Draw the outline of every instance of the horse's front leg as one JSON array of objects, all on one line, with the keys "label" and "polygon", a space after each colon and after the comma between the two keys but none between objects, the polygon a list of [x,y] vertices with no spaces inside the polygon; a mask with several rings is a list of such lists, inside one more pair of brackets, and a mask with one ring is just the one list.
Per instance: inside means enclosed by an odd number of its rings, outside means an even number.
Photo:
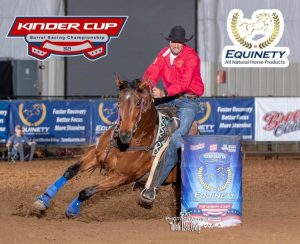
[{"label": "horse's front leg", "polygon": [[45,192],[42,195],[38,196],[36,201],[34,202],[33,207],[38,210],[43,211],[47,209],[49,207],[51,199],[55,197],[57,193],[67,182],[67,181],[71,179],[79,173],[98,166],[99,162],[97,161],[95,148],[94,148],[87,152],[87,153],[81,160],[72,165],[65,171],[63,175],[58,178],[53,184],[49,186]]},{"label": "horse's front leg", "polygon": [[91,197],[95,194],[99,192],[107,191],[112,190],[124,184],[128,183],[128,177],[124,175],[116,174],[116,173],[112,175],[109,175],[104,179],[100,181],[97,185],[83,189],[79,194],[79,196],[72,201],[67,208],[66,212],[66,216],[69,217],[74,217],[79,215],[80,211],[80,207],[82,203]]}]

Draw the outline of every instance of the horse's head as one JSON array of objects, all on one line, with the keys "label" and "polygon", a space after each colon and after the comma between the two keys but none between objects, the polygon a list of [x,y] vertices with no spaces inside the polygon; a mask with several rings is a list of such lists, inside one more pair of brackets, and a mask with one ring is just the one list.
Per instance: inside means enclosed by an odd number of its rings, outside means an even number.
[{"label": "horse's head", "polygon": [[137,79],[130,82],[126,81],[122,81],[118,76],[115,76],[115,82],[119,89],[119,122],[118,126],[119,128],[119,137],[120,141],[124,144],[129,144],[140,123],[142,119],[143,114],[151,108],[152,104],[152,95],[149,86],[149,80],[141,80]]},{"label": "horse's head", "polygon": [[257,22],[257,23],[262,22],[263,24],[267,24],[272,22],[272,18],[270,14],[266,13],[261,13],[256,16]]}]

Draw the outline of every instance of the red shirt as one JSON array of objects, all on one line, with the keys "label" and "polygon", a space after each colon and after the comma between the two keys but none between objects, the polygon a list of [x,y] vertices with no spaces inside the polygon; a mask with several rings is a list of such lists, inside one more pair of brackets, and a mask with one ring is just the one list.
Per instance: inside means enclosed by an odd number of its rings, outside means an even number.
[{"label": "red shirt", "polygon": [[149,78],[152,82],[154,87],[161,78],[169,96],[176,95],[182,93],[197,95],[201,96],[204,91],[204,86],[201,78],[200,69],[200,59],[194,49],[186,45],[184,45],[181,51],[174,60],[172,66],[170,63],[170,48],[166,47],[160,51],[157,57],[153,63],[149,66],[145,73],[143,77],[145,79]]}]

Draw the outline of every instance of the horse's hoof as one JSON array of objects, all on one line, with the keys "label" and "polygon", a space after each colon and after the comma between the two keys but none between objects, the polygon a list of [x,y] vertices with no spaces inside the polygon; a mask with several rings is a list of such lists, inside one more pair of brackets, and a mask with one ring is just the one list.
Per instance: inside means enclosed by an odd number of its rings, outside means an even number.
[{"label": "horse's hoof", "polygon": [[35,209],[40,211],[44,211],[48,208],[47,207],[42,200],[38,199],[33,203],[34,210]]},{"label": "horse's hoof", "polygon": [[46,211],[44,210],[40,210],[38,209],[34,206],[33,206],[30,211],[30,216],[34,217],[41,218],[45,215]]},{"label": "horse's hoof", "polygon": [[65,215],[68,219],[75,218],[79,216],[79,212],[78,214],[72,212],[68,212],[68,209],[65,213]]},{"label": "horse's hoof", "polygon": [[66,211],[65,214],[65,215],[68,219],[73,218],[75,218],[79,216],[80,210],[79,208],[72,208],[72,206],[69,206]]}]

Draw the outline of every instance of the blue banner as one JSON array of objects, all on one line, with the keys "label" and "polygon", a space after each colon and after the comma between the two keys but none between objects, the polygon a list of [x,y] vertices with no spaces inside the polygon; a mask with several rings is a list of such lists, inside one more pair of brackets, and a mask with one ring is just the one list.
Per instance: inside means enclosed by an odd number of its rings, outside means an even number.
[{"label": "blue banner", "polygon": [[118,117],[118,101],[115,99],[105,99],[101,100],[93,100],[91,101],[92,125],[92,141],[95,142],[97,138],[111,127],[117,121]]},{"label": "blue banner", "polygon": [[196,120],[198,127],[199,133],[202,135],[242,135],[242,140],[254,140],[255,114],[255,109],[254,98],[200,98],[199,103],[198,111],[196,116]]},{"label": "blue banner", "polygon": [[255,113],[254,104],[254,98],[226,98],[222,99],[215,99],[214,104],[214,112],[215,134],[220,135],[242,135],[242,140],[254,140]]},{"label": "blue banner", "polygon": [[[23,125],[25,134],[29,137],[36,139],[38,143],[51,144],[85,144],[94,143],[98,137],[110,128],[118,119],[118,99],[99,99],[70,101],[66,100],[60,101],[42,101],[38,100],[32,101],[23,101],[1,102],[0,109],[0,138],[1,142],[5,142],[9,134],[14,133],[14,127],[17,123]],[[198,111],[195,119],[197,123],[198,129],[201,135],[242,135],[244,140],[253,140],[255,123],[254,98],[217,98],[200,98],[198,101]]]},{"label": "blue banner", "polygon": [[241,223],[242,209],[242,174],[241,139],[239,136],[186,136],[184,140],[182,148],[182,163],[181,167],[182,183],[182,201],[181,205],[182,213],[189,213],[192,217],[196,217],[200,219],[200,224],[209,227],[220,227],[233,226]]},{"label": "blue banner", "polygon": [[91,142],[90,105],[89,101],[15,101],[11,103],[10,130],[14,131],[15,125],[20,124],[23,126],[23,130],[25,135],[36,140],[38,143],[51,144],[86,144]]},{"label": "blue banner", "polygon": [[8,127],[9,121],[9,109],[10,103],[6,101],[1,101],[0,104],[0,143],[6,143],[7,140],[9,135],[9,125]]},{"label": "blue banner", "polygon": [[201,135],[214,135],[215,133],[215,116],[214,109],[215,103],[214,105],[214,100],[210,98],[202,98],[200,99],[199,100],[198,107],[198,111],[196,115],[195,121],[197,122],[198,130]]}]

